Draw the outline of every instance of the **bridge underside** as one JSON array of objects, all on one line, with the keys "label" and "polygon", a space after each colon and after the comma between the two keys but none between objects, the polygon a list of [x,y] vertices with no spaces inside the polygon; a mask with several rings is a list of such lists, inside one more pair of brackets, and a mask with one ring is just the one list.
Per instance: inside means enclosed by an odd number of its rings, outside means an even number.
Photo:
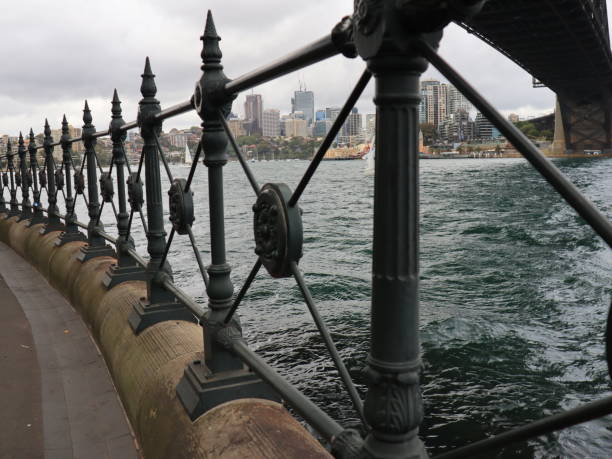
[{"label": "bridge underside", "polygon": [[580,153],[584,150],[611,150],[612,62],[605,0],[489,0],[479,14],[467,23],[461,25],[515,62],[558,95],[555,135],[555,151]]}]

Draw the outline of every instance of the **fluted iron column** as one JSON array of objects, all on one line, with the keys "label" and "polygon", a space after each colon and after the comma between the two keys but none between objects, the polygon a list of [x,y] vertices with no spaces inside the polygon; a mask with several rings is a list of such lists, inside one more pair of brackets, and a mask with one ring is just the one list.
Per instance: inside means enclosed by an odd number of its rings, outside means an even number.
[{"label": "fluted iron column", "polygon": [[422,40],[437,48],[443,29],[451,20],[461,20],[467,15],[475,13],[484,3],[479,0],[458,0],[454,2],[436,2],[384,0],[376,2],[356,0],[353,18],[355,46],[375,78],[376,130],[371,325],[371,344],[365,372],[368,388],[364,408],[365,417],[371,428],[364,443],[363,456],[378,458],[420,458],[428,457],[417,432],[424,416],[419,379],[421,366],[419,331],[419,155],[418,146],[420,87],[420,77],[427,67],[427,61],[417,53],[415,43]]},{"label": "fluted iron column", "polygon": [[42,206],[40,200],[41,194],[38,183],[38,172],[37,149],[33,129],[30,129],[28,150],[30,158],[29,173],[31,176],[33,196],[32,207],[33,212],[30,225],[47,222],[42,210]]},{"label": "fluted iron column", "polygon": [[146,270],[147,278],[147,298],[137,305],[129,320],[131,326],[136,333],[151,325],[164,320],[178,320],[197,321],[185,306],[177,301],[173,294],[166,290],[163,285],[165,279],[172,279],[172,273],[170,265],[167,261],[161,266],[166,244],[164,225],[159,153],[157,149],[156,138],[161,132],[162,122],[154,117],[161,109],[159,101],[155,98],[157,91],[153,73],[151,69],[149,58],[147,56],[144,71],[142,75],[141,93],[143,97],[139,103],[138,122],[144,143],[143,149],[145,172],[147,216],[148,227],[147,236],[149,260]]},{"label": "fluted iron column", "polygon": [[95,127],[92,123],[93,119],[86,99],[84,106],[83,115],[82,139],[85,147],[88,201],[88,214],[89,218],[87,234],[88,245],[82,248],[81,252],[77,258],[83,262],[97,256],[114,256],[115,252],[110,246],[106,245],[105,240],[99,235],[98,230],[103,230],[104,226],[101,222],[99,214],[100,208],[97,173],[97,162],[95,150],[96,140],[93,136],[96,131]]},{"label": "fluted iron column", "polygon": [[146,280],[145,272],[132,258],[127,251],[130,248],[134,249],[134,242],[129,233],[129,214],[127,208],[125,172],[126,157],[124,150],[124,144],[127,134],[120,129],[125,123],[122,117],[121,103],[115,88],[112,103],[112,118],[109,129],[113,145],[112,155],[115,167],[119,210],[117,217],[117,223],[118,235],[116,247],[117,257],[117,264],[110,267],[104,280],[105,287],[111,288],[121,282],[132,280]]},{"label": "fluted iron column", "polygon": [[32,209],[29,197],[29,188],[30,184],[28,178],[28,168],[26,162],[26,155],[27,151],[22,133],[20,132],[19,136],[18,153],[19,158],[20,182],[22,197],[21,212],[19,220],[23,220],[31,218],[32,214]]},{"label": "fluted iron column", "polygon": [[48,218],[45,227],[41,230],[41,234],[46,234],[53,231],[63,231],[65,228],[59,216],[59,209],[57,205],[57,191],[55,183],[55,163],[53,155],[54,146],[53,148],[54,139],[51,135],[51,130],[47,119],[45,119],[43,148],[45,153],[46,174],[48,199],[47,216]]},{"label": "fluted iron column", "polygon": [[85,241],[86,237],[80,231],[76,223],[77,219],[75,209],[75,199],[73,192],[71,172],[72,158],[72,142],[70,142],[70,136],[69,127],[65,114],[62,120],[62,135],[60,140],[62,151],[62,159],[64,171],[64,176],[66,191],[65,201],[66,213],[65,221],[66,229],[55,243],[60,246],[68,242],[77,241]]}]

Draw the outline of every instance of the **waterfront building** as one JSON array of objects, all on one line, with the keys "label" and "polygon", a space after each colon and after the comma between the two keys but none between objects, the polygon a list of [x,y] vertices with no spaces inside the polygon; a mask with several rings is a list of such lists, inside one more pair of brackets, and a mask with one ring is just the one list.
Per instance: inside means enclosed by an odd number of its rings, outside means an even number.
[{"label": "waterfront building", "polygon": [[308,125],[312,124],[315,118],[314,111],[314,92],[300,89],[294,92],[294,96],[291,100],[292,109],[292,113],[301,112],[303,113],[303,117],[307,122]]},{"label": "waterfront building", "polygon": [[515,123],[519,122],[519,115],[514,113],[512,113],[508,115],[508,119],[511,123]]},{"label": "waterfront building", "polygon": [[275,109],[267,109],[263,111],[262,124],[262,135],[265,137],[276,137],[280,136],[280,114],[279,110]]},{"label": "waterfront building", "polygon": [[313,137],[324,137],[329,131],[331,129],[332,123],[330,120],[326,119],[316,120],[313,126]]},{"label": "waterfront building", "polygon": [[340,143],[349,144],[363,142],[364,133],[363,129],[362,116],[358,111],[358,110],[355,106],[351,111],[344,124],[341,130],[339,140]]},{"label": "waterfront building", "polygon": [[303,119],[289,117],[285,117],[281,121],[281,129],[283,137],[308,137],[308,129],[307,121]]},{"label": "waterfront building", "polygon": [[318,121],[326,119],[326,111],[322,109],[315,111],[315,121]]},{"label": "waterfront building", "polygon": [[457,143],[471,141],[474,137],[474,122],[470,120],[469,113],[465,110],[458,110],[441,123],[439,129],[440,138],[447,143]]},{"label": "waterfront building", "polygon": [[259,94],[251,94],[246,96],[245,107],[245,120],[248,122],[247,129],[249,135],[262,133],[263,105],[262,96]]},{"label": "waterfront building", "polygon": [[498,139],[502,137],[502,136],[498,129],[494,127],[492,123],[479,112],[478,112],[475,119],[475,134],[476,138],[483,140],[489,140]]},{"label": "waterfront building", "polygon": [[327,107],[325,110],[325,118],[329,120],[333,123],[338,116],[339,113],[341,109],[340,107]]},{"label": "waterfront building", "polygon": [[245,136],[247,133],[245,128],[245,124],[251,124],[247,121],[242,119],[229,119],[227,121],[230,131],[235,139],[241,136]]}]

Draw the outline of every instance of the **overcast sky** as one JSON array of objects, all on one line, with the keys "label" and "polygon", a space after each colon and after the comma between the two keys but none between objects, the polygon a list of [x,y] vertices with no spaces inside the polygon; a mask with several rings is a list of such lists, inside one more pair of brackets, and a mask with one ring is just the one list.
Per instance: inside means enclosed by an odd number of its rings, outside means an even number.
[{"label": "overcast sky", "polygon": [[[31,127],[40,133],[46,116],[53,128],[58,128],[64,112],[72,125],[81,126],[83,101],[88,99],[96,127],[101,130],[109,124],[111,91],[116,87],[123,103],[125,121],[130,121],[136,118],[140,81],[146,55],[150,56],[162,107],[188,100],[200,75],[200,41],[207,9],[212,9],[221,42],[225,72],[231,79],[327,34],[341,17],[352,12],[353,0],[310,0],[301,2],[282,0],[110,0],[92,2],[80,0],[1,0],[0,23],[2,42],[0,49],[0,133],[16,134]],[[452,25],[447,28],[440,49],[441,54],[504,113],[535,114],[551,112],[555,97],[548,89],[532,89],[530,76],[506,58],[458,27]],[[264,108],[278,108],[282,113],[290,111],[290,98],[302,80],[315,94],[315,108],[341,105],[364,68],[362,60],[336,57],[325,62],[256,88],[254,92],[263,94]],[[165,122],[164,129],[199,124],[197,116],[192,113]],[[361,112],[373,112],[371,84],[357,105]],[[234,102],[233,112],[243,114],[244,94]],[[424,76],[439,77],[435,71],[428,70]]]}]

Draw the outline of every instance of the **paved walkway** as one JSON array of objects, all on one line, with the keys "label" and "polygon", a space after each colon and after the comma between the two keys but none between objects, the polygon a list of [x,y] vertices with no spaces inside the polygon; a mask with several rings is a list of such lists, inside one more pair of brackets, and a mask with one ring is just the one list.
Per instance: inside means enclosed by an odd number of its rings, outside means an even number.
[{"label": "paved walkway", "polygon": [[96,459],[137,459],[139,455],[124,413],[102,357],[79,316],[60,294],[52,288],[34,268],[4,244],[0,243],[0,440],[0,459],[28,458],[67,459],[71,458]]}]

